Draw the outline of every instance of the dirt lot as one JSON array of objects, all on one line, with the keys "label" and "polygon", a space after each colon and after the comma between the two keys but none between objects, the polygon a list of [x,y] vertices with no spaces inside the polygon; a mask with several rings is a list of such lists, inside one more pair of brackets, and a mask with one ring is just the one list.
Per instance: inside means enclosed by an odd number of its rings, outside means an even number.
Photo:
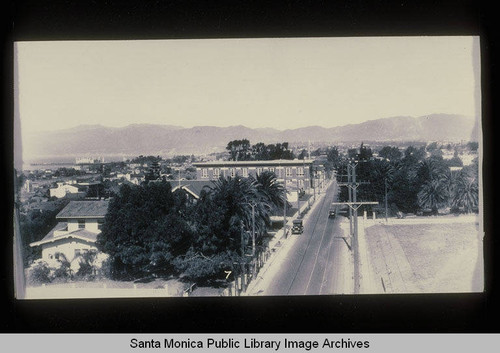
[{"label": "dirt lot", "polygon": [[459,292],[483,292],[483,268],[482,237],[480,237],[479,225],[476,218],[470,218],[470,220],[434,217],[427,220],[401,220],[394,224],[380,224],[372,225],[366,224],[365,233],[365,240],[367,252],[367,263],[373,283],[371,292],[402,293],[436,293]]}]

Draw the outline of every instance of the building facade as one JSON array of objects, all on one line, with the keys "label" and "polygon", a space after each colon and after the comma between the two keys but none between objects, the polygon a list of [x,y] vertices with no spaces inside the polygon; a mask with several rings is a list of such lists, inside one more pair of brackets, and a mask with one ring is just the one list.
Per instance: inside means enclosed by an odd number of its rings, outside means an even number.
[{"label": "building facade", "polygon": [[264,161],[217,161],[193,163],[197,171],[197,180],[215,180],[221,177],[234,177],[238,175],[242,177],[256,176],[265,171],[269,171],[276,174],[278,181],[282,182],[289,191],[296,189],[306,191],[314,187],[313,181],[314,177],[313,167],[313,160],[268,160]]}]

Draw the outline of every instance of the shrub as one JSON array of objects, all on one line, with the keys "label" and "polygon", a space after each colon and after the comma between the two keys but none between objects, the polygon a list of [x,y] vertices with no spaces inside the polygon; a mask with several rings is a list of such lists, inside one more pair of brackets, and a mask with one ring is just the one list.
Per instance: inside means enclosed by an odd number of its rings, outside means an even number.
[{"label": "shrub", "polygon": [[94,275],[94,269],[92,265],[86,262],[82,261],[81,263],[80,261],[80,266],[76,274],[79,277],[85,277],[89,278],[90,276]]},{"label": "shrub", "polygon": [[46,262],[42,261],[36,261],[31,267],[29,271],[29,281],[33,284],[41,284],[50,283],[51,281],[50,274],[51,270]]},{"label": "shrub", "polygon": [[223,270],[232,268],[233,260],[228,253],[219,253],[209,258],[204,256],[200,253],[196,253],[188,252],[187,256],[183,257],[177,257],[174,261],[177,270],[182,273],[183,277],[188,280],[196,282],[200,284],[209,284],[218,279],[223,279],[225,274]]},{"label": "shrub", "polygon": [[109,258],[107,258],[101,262],[100,268],[98,270],[100,277],[111,278],[112,274],[112,269],[111,258],[107,257]]},{"label": "shrub", "polygon": [[79,267],[76,273],[77,277],[85,277],[86,279],[90,279],[95,277],[96,269],[95,265],[95,261],[98,254],[94,251],[89,251],[80,256],[78,260],[79,262]]},{"label": "shrub", "polygon": [[53,268],[53,270],[52,275],[53,279],[66,280],[70,278],[71,278],[71,267],[70,263],[62,253],[57,254],[58,255],[57,264],[58,262],[58,267]]}]

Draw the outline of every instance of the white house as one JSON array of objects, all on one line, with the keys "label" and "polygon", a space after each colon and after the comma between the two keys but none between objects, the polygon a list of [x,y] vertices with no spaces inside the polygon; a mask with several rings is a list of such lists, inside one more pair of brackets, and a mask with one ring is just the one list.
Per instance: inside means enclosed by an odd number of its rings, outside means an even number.
[{"label": "white house", "polygon": [[42,260],[49,261],[58,258],[62,253],[70,263],[86,252],[93,250],[97,251],[96,242],[98,234],[100,234],[102,225],[108,208],[109,201],[105,200],[100,200],[96,201],[72,201],[62,210],[57,214],[56,219],[60,222],[41,240],[30,244],[31,247],[40,246],[42,249]]},{"label": "white house", "polygon": [[61,182],[58,182],[56,188],[50,188],[50,197],[63,198],[68,194],[78,195],[85,196],[86,191],[86,187],[79,185],[74,184],[76,185],[65,184]]}]

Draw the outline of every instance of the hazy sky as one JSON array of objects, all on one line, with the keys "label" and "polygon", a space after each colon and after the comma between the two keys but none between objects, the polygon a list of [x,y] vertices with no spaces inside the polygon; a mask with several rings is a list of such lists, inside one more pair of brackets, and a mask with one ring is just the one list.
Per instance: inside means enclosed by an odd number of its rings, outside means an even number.
[{"label": "hazy sky", "polygon": [[474,37],[396,37],[374,38],[357,38],[185,40],[20,42],[16,46],[18,108],[23,135],[38,130],[62,129],[82,124],[100,124],[108,126],[123,126],[133,123],[172,124],[187,127],[200,125],[290,128],[312,125],[331,127],[398,115],[419,116],[434,113],[454,113],[475,116],[478,112],[476,104],[477,95],[473,61]]}]

